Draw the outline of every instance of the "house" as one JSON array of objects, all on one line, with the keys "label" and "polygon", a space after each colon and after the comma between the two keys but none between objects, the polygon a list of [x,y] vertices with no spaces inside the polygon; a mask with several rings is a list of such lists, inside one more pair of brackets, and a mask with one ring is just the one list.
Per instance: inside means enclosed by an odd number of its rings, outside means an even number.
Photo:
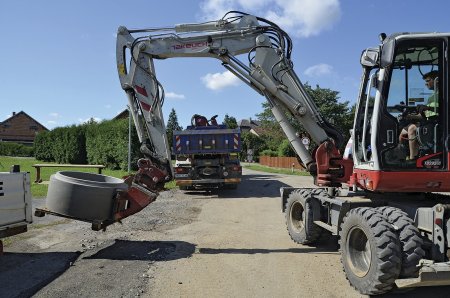
[{"label": "house", "polygon": [[48,129],[33,118],[21,110],[19,113],[13,112],[11,117],[1,122],[0,123],[0,142],[12,142],[30,145],[32,145],[34,141],[36,135],[40,132],[44,131],[48,131]]},{"label": "house", "polygon": [[262,130],[260,121],[254,120],[250,119],[244,119],[239,122],[238,125],[242,133],[243,132],[248,132],[252,133],[257,136],[261,136]]}]

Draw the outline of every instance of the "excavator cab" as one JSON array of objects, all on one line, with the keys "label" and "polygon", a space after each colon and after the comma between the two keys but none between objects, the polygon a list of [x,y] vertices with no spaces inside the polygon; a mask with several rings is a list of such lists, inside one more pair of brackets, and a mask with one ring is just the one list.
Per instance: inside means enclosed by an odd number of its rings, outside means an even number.
[{"label": "excavator cab", "polygon": [[[445,143],[448,136],[448,108],[446,98],[448,61],[447,56],[447,36],[436,34],[413,34],[401,33],[382,39],[382,45],[378,48],[371,48],[363,52],[361,59],[363,74],[354,126],[354,158],[355,170],[360,182],[364,181],[364,188],[389,191],[398,187],[404,191],[423,191],[429,184],[448,189],[450,184],[445,182],[448,172],[448,149]],[[399,172],[406,173],[398,176]]]}]

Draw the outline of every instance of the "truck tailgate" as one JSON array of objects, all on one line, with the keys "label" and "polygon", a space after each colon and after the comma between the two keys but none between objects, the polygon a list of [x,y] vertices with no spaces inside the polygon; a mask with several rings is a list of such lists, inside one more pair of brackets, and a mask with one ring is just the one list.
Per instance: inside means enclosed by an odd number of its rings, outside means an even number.
[{"label": "truck tailgate", "polygon": [[30,183],[30,173],[0,173],[0,230],[18,225],[18,224],[31,223],[32,219]]},{"label": "truck tailgate", "polygon": [[235,153],[240,152],[241,148],[240,129],[228,129],[206,128],[202,129],[197,129],[181,131],[174,131],[174,135],[173,146],[175,155],[184,154],[212,154]]}]

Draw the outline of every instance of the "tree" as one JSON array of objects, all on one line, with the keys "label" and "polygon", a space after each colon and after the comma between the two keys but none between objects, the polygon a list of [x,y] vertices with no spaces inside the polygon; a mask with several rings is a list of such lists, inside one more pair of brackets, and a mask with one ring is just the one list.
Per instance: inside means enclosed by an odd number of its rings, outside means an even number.
[{"label": "tree", "polygon": [[253,150],[253,154],[254,158],[259,156],[261,151],[265,149],[265,147],[264,140],[260,137],[250,132],[244,132],[241,134],[242,154],[242,158],[244,161],[247,157],[247,152],[248,148]]},{"label": "tree", "polygon": [[171,111],[172,112],[170,112],[166,127],[167,138],[168,138],[169,143],[171,143],[173,138],[173,131],[183,130],[183,127],[179,125],[176,112],[175,111],[173,107]]},{"label": "tree", "polygon": [[[352,127],[353,122],[354,106],[350,107],[348,101],[339,102],[339,92],[326,88],[321,88],[318,84],[314,90],[308,83],[304,85],[306,91],[315,103],[323,117],[331,123],[337,129],[343,134],[345,139],[349,138],[349,131]],[[259,121],[260,121],[264,131],[262,137],[265,141],[267,149],[280,152],[286,152],[286,148],[279,148],[280,144],[282,144],[286,137],[278,124],[271,111],[270,105],[266,101],[263,105],[263,112],[257,115]],[[287,117],[290,123],[300,135],[306,135],[308,134],[299,122],[288,113]],[[314,150],[314,145],[309,148]]]},{"label": "tree", "polygon": [[231,116],[230,117],[227,113],[224,118],[223,124],[225,124],[228,128],[233,129],[238,127],[237,121],[235,117]]}]

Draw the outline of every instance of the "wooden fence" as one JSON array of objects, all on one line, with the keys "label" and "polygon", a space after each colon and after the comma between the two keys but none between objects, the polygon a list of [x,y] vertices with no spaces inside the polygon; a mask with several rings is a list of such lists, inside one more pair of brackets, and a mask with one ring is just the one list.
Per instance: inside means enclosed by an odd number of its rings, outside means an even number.
[{"label": "wooden fence", "polygon": [[276,157],[264,156],[260,156],[259,160],[259,164],[271,167],[284,168],[292,168],[293,163],[294,164],[294,168],[298,170],[304,169],[299,163],[295,157]]}]

